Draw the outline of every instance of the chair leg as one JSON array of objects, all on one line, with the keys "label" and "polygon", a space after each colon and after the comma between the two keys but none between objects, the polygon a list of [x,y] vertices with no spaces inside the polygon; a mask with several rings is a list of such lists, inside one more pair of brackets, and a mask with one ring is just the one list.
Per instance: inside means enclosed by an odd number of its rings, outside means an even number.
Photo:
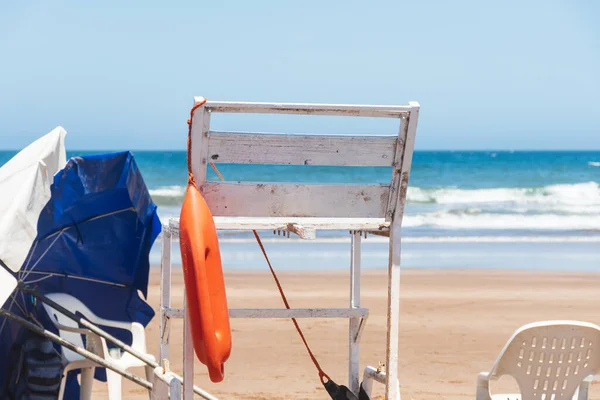
[{"label": "chair leg", "polygon": [[489,373],[483,372],[478,375],[477,381],[476,394],[476,400],[491,400],[489,385]]},{"label": "chair leg", "polygon": [[122,379],[121,375],[111,370],[107,369],[106,370],[108,388],[109,400],[121,400],[122,392]]},{"label": "chair leg", "polygon": [[[154,370],[151,366],[147,365],[146,364],[145,369],[146,379],[151,383],[153,384],[154,378]],[[151,398],[152,394],[152,390],[150,389],[148,389],[149,398]]]},{"label": "chair leg", "polygon": [[583,381],[576,392],[575,393],[574,398],[578,400],[588,400],[589,382],[587,381]]},{"label": "chair leg", "polygon": [[68,374],[71,370],[68,365],[67,365],[63,371],[63,375],[61,381],[58,395],[57,400],[63,400],[64,396],[64,393],[68,376]]},{"label": "chair leg", "polygon": [[92,389],[94,377],[95,367],[89,368],[82,368],[81,371],[80,397],[81,400],[92,400]]}]

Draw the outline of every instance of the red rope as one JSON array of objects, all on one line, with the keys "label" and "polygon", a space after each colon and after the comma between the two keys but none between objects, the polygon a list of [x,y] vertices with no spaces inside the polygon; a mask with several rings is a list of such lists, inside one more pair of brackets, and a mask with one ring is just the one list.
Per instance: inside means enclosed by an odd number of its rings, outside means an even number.
[{"label": "red rope", "polygon": [[[290,307],[281,285],[269,259],[265,249],[259,236],[257,231],[253,230],[254,235],[268,265],[276,284],[284,304],[287,309],[290,309]],[[292,318],[293,323],[303,342],[308,352],[311,359],[319,373],[319,377],[322,383],[325,384],[324,378],[331,380],[329,376],[323,371],[310,348],[300,327],[296,319]],[[216,167],[212,161],[210,165],[223,182],[224,178]]]},{"label": "red rope", "polygon": [[[188,125],[187,160],[188,174],[188,184],[192,184],[197,188],[191,165],[191,143],[192,121],[195,110],[205,104],[207,100],[203,99],[192,107],[190,113],[190,119],[187,121]],[[272,274],[286,308],[290,310],[290,307],[281,285],[278,279],[259,236],[256,230],[253,230],[253,232]],[[319,373],[319,377],[322,383],[325,384],[324,378],[331,380],[329,376],[323,371],[310,348],[300,327],[295,318],[291,318],[313,362]],[[224,178],[216,167],[212,161],[210,165],[223,182]]]},{"label": "red rope", "polygon": [[[327,378],[327,380],[331,380],[327,374],[323,371],[311,350],[296,319],[292,317],[292,320],[307,350],[315,366],[319,372],[319,377],[322,383],[325,384],[324,378]],[[264,247],[256,230],[253,230],[256,239],[267,262],[269,267],[277,286],[283,301],[287,309],[290,309],[287,299],[284,293],[280,283],[273,268],[267,255]]]}]

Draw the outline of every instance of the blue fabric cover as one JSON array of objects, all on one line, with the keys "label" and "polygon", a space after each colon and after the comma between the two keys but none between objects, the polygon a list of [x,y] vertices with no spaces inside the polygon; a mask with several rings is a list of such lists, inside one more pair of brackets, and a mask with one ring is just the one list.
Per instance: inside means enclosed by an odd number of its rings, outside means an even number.
[{"label": "blue fabric cover", "polygon": [[[51,198],[40,214],[38,222],[38,235],[19,274],[25,283],[45,293],[62,292],[71,294],[79,299],[98,316],[107,319],[125,321],[137,321],[146,326],[155,315],[154,311],[140,296],[147,297],[149,270],[149,252],[161,229],[156,206],[153,202],[132,154],[127,152],[105,154],[71,158],[63,169],[56,174],[51,189]],[[6,325],[0,334],[0,384],[0,399],[10,383],[11,355],[18,351],[24,336],[23,328],[13,321],[6,321]],[[40,302],[15,290],[14,299],[8,299],[3,308],[25,317],[33,316],[49,330],[58,333]],[[64,399],[79,399],[78,386],[75,374],[70,374]],[[101,327],[126,343],[131,345],[131,336],[121,330]],[[96,379],[105,380],[105,370],[96,369]],[[5,321],[0,316],[0,325]],[[47,273],[59,274],[51,276]]]}]

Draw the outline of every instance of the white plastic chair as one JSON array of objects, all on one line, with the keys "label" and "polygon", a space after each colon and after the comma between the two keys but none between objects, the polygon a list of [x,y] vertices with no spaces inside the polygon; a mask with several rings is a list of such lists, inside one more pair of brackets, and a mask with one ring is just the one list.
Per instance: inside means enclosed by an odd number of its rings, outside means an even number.
[{"label": "white plastic chair", "polygon": [[[588,399],[588,387],[593,377],[600,372],[600,327],[589,323],[574,321],[544,321],[523,326],[514,333],[501,352],[490,372],[481,372],[478,378],[476,400],[528,400],[532,399],[549,400],[575,399],[582,400]],[[512,376],[518,384],[521,394],[490,394],[489,385],[491,380],[495,380],[504,375]]]},{"label": "white plastic chair", "polygon": [[[144,366],[147,379],[151,381],[153,374],[153,368],[149,366],[129,353],[114,349],[109,350],[105,340],[87,329],[81,329],[76,322],[44,303],[44,308],[59,331],[60,337],[80,347],[85,348],[103,358],[125,369]],[[146,353],[146,341],[144,327],[140,323],[109,320],[98,317],[78,299],[66,293],[53,293],[45,296],[74,313],[81,313],[86,320],[96,325],[122,329],[130,331],[132,335],[132,342],[131,347],[141,353]],[[66,381],[67,373],[72,370],[81,369],[80,395],[82,400],[91,399],[92,388],[96,363],[68,349],[62,348],[63,355],[67,361],[62,380],[58,399],[62,400]],[[122,377],[116,372],[106,369],[109,396],[109,400],[121,400],[121,391]],[[84,346],[82,335],[86,335],[87,346]],[[149,357],[154,358],[152,355],[148,354]]]}]

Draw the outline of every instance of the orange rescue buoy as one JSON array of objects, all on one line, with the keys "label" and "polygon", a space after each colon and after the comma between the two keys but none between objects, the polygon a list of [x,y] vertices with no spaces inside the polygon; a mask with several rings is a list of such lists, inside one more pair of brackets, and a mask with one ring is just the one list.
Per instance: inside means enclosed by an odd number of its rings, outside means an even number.
[{"label": "orange rescue buoy", "polygon": [[211,382],[221,382],[224,377],[224,363],[229,357],[231,349],[231,334],[225,286],[217,234],[212,214],[202,195],[191,181],[187,188],[180,215],[180,248],[181,252],[188,310],[196,356],[208,369]]}]

